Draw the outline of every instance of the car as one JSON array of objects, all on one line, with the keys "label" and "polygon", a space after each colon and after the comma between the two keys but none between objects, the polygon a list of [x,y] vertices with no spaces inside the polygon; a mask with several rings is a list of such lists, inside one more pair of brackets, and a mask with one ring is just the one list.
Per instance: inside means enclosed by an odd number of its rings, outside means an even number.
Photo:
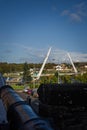
[{"label": "car", "polygon": [[28,95],[31,95],[32,91],[31,89],[28,89],[27,92]]},{"label": "car", "polygon": [[27,87],[22,91],[25,93],[29,94],[29,96],[32,92],[32,90],[28,87]]}]

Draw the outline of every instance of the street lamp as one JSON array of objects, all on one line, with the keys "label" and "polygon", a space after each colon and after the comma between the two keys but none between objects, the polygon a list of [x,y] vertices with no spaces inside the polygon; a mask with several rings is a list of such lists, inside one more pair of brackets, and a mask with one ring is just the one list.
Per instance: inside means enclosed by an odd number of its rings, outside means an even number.
[{"label": "street lamp", "polygon": [[56,68],[56,69],[58,73],[58,85],[60,83],[59,74],[59,70],[61,70],[61,66],[57,65]]}]

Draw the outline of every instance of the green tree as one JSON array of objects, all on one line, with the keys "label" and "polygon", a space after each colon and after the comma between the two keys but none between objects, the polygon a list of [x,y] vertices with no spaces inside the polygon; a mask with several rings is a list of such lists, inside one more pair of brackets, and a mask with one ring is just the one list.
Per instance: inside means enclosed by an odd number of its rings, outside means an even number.
[{"label": "green tree", "polygon": [[68,75],[63,75],[65,76],[61,76],[61,79],[63,83],[71,83],[71,77]]},{"label": "green tree", "polygon": [[76,80],[82,82],[83,83],[87,83],[87,73],[86,73],[82,75],[80,74],[75,77]]},{"label": "green tree", "polygon": [[30,73],[30,69],[27,63],[28,62],[25,62],[23,68],[23,79],[25,83],[31,82],[32,79]]}]

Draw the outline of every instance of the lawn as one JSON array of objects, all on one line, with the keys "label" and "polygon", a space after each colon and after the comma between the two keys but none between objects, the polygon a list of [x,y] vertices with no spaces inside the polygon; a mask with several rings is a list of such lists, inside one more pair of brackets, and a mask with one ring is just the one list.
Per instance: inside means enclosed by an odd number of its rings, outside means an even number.
[{"label": "lawn", "polygon": [[23,90],[24,89],[24,85],[12,85],[12,88],[15,90]]}]

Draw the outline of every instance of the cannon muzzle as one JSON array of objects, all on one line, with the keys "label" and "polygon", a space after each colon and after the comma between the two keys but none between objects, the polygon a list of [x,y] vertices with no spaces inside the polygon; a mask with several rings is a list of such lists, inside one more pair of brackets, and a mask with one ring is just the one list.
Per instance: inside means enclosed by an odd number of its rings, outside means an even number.
[{"label": "cannon muzzle", "polygon": [[[1,98],[7,113],[7,118],[10,128],[10,130],[52,130],[52,129],[49,124],[49,123],[44,120],[36,114],[30,106],[15,92],[11,86],[7,85],[4,85],[4,82],[3,83],[4,86],[0,86],[0,96]],[[1,84],[3,80],[4,79],[2,79]]]}]

